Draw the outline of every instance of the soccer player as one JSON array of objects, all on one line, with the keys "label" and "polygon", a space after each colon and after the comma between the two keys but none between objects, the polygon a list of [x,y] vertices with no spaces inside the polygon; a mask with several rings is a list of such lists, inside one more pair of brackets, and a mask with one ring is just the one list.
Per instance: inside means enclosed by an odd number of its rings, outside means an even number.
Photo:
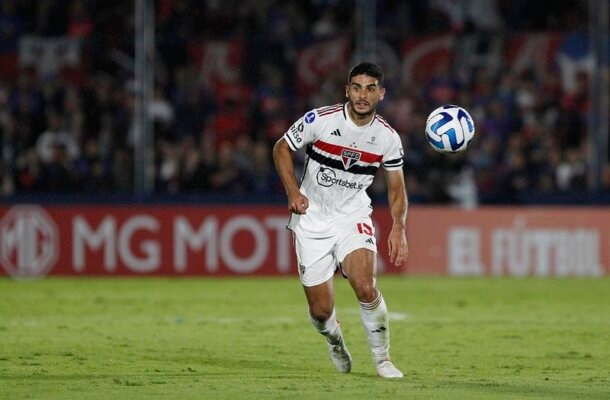
[{"label": "soccer player", "polygon": [[[399,135],[376,111],[377,104],[383,100],[385,94],[383,70],[373,63],[361,63],[353,67],[349,72],[345,89],[346,103],[327,106],[311,110],[293,124],[275,144],[273,150],[274,163],[287,195],[291,215],[288,228],[292,230],[300,279],[308,302],[310,319],[316,330],[326,337],[330,358],[338,371],[346,373],[351,371],[352,360],[336,316],[334,300],[333,277],[338,269],[348,280],[359,302],[361,318],[378,376],[385,378],[403,378],[403,373],[394,366],[390,359],[390,337],[386,303],[376,283],[376,239],[371,218],[372,206],[366,190],[371,184],[378,167],[383,167],[387,184],[389,209],[394,222],[388,238],[390,261],[400,266],[407,257],[408,249],[405,228],[408,203],[403,174],[403,150]],[[306,161],[302,181],[298,184],[294,173],[293,152],[298,150],[306,145]]]}]

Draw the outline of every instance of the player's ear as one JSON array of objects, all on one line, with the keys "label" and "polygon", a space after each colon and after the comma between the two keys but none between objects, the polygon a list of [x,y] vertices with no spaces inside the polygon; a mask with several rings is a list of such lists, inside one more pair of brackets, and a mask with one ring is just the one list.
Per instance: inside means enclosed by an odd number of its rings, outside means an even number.
[{"label": "player's ear", "polygon": [[348,98],[349,98],[349,85],[345,85],[345,97]]},{"label": "player's ear", "polygon": [[385,93],[385,87],[382,87],[380,90],[380,99],[379,99],[380,101],[384,99]]}]

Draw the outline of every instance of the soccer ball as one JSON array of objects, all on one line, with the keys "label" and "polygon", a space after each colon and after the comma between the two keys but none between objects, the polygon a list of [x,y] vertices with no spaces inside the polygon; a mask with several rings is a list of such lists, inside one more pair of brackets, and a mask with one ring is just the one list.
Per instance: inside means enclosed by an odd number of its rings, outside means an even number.
[{"label": "soccer ball", "polygon": [[433,149],[441,153],[455,153],[463,151],[467,148],[475,133],[475,128],[473,120],[469,113],[462,107],[455,105],[444,105],[431,112],[426,122],[426,127],[425,132],[427,141],[431,145]]}]

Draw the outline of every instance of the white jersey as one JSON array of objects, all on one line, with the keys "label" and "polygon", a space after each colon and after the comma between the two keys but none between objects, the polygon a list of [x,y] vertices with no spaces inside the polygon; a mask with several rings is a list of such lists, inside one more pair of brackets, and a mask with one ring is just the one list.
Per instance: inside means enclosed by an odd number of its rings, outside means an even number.
[{"label": "white jersey", "polygon": [[346,223],[371,215],[371,201],[366,191],[373,181],[377,170],[381,166],[388,171],[401,169],[403,165],[403,150],[399,134],[377,113],[370,123],[364,126],[357,126],[347,114],[347,103],[314,109],[308,112],[291,126],[283,136],[292,150],[296,151],[306,145],[307,156],[300,189],[309,200],[309,207],[304,215],[292,214],[288,227],[298,233],[322,237],[336,234]]}]

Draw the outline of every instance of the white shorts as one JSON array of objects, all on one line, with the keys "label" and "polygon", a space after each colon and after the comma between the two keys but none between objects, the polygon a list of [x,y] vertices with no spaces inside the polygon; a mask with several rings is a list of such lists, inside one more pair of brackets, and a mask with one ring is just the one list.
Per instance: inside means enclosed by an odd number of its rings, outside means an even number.
[{"label": "white shorts", "polygon": [[309,237],[302,234],[294,234],[294,243],[299,274],[302,284],[308,288],[325,282],[332,278],[346,256],[353,251],[362,248],[368,249],[376,253],[377,249],[373,225],[370,218],[365,218],[358,222],[352,223],[338,234],[327,237]]}]

